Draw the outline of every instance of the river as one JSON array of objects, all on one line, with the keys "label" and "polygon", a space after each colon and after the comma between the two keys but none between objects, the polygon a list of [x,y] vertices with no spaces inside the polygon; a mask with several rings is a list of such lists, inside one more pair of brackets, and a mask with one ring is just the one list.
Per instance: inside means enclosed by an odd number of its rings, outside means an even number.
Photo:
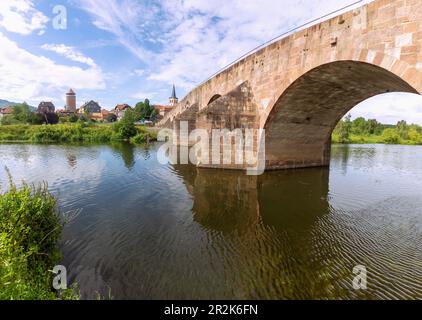
[{"label": "river", "polygon": [[[258,177],[247,176],[244,172],[200,169],[191,166],[161,165],[156,160],[158,145],[147,148],[121,144],[106,146],[82,146],[3,144],[0,148],[0,182],[3,190],[7,188],[7,176],[4,166],[8,167],[15,181],[47,182],[51,191],[58,196],[61,214],[73,216],[65,228],[60,245],[63,253],[63,264],[68,270],[69,282],[78,282],[83,298],[94,299],[99,295],[116,299],[405,299],[422,299],[422,146],[365,145],[333,146],[330,168],[319,168],[270,172]],[[366,266],[368,274],[367,290],[353,290],[353,268],[358,265]]]}]

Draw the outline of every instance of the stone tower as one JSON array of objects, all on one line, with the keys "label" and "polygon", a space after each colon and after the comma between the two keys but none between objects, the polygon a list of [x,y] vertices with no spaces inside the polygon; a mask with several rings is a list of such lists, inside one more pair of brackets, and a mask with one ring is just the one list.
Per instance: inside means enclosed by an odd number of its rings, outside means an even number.
[{"label": "stone tower", "polygon": [[178,102],[178,97],[177,99],[175,87],[173,84],[173,88],[171,97],[169,99],[169,106],[174,107],[176,106]]},{"label": "stone tower", "polygon": [[76,112],[76,96],[75,92],[71,89],[69,89],[69,90],[66,94],[66,108],[65,106],[66,111],[71,112]]}]

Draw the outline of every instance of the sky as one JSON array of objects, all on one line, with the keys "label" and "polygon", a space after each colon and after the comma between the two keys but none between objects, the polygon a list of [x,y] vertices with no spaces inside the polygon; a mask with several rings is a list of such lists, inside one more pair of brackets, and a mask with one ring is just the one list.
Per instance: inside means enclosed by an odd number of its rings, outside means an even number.
[{"label": "sky", "polygon": [[[57,108],[63,108],[65,101],[65,92],[72,87],[77,94],[78,105],[89,100],[98,101],[103,108],[112,109],[118,103],[134,104],[147,98],[158,104],[166,104],[174,82],[179,99],[217,71],[259,45],[286,31],[354,2],[355,0],[164,0],[0,0],[0,83],[0,98],[16,102],[26,101],[36,107],[40,101],[53,101]],[[415,95],[389,94],[370,99],[352,110],[353,119],[359,116],[378,119],[385,123],[395,123],[401,119],[422,125],[422,98]]]}]

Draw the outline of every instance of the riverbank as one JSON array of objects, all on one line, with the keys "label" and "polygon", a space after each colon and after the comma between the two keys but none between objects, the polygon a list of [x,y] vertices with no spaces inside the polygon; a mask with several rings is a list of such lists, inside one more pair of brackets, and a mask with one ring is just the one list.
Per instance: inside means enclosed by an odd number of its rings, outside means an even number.
[{"label": "riverbank", "polygon": [[154,130],[141,126],[134,126],[135,129],[131,135],[122,134],[121,130],[114,124],[72,123],[67,124],[45,125],[0,125],[0,142],[19,142],[42,143],[74,143],[78,142],[101,143],[107,143],[115,141],[130,141],[135,144],[139,144],[151,142],[156,140],[157,135]]},{"label": "riverbank", "polygon": [[398,136],[394,136],[376,135],[359,135],[351,134],[348,138],[348,142],[342,142],[339,135],[334,133],[332,136],[332,143],[335,144],[382,144],[405,145],[422,145],[422,141],[418,142],[413,140],[403,139]]},{"label": "riverbank", "polygon": [[75,289],[64,290],[59,294],[51,290],[54,276],[51,271],[61,258],[61,254],[58,245],[62,233],[63,223],[58,211],[56,198],[48,192],[47,185],[32,186],[24,184],[18,189],[10,180],[9,191],[0,194],[0,300],[44,300],[67,299],[78,299],[79,295]]}]

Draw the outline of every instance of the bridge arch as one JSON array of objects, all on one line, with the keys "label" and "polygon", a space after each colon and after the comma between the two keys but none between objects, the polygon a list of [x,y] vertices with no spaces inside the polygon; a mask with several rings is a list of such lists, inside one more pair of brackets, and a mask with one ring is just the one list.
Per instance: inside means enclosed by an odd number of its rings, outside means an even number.
[{"label": "bridge arch", "polygon": [[400,77],[395,73],[377,65],[360,61],[346,60],[323,64],[305,73],[292,83],[281,95],[272,107],[264,125],[266,146],[265,144],[266,165],[267,169],[275,169],[320,166],[328,165],[330,158],[331,135],[338,121],[354,107],[361,102],[371,97],[388,92],[397,92],[418,93],[417,89],[409,83],[414,82],[415,77]]},{"label": "bridge arch", "polygon": [[221,94],[214,94],[209,100],[207,104],[208,105],[209,105],[223,96],[219,95]]}]

